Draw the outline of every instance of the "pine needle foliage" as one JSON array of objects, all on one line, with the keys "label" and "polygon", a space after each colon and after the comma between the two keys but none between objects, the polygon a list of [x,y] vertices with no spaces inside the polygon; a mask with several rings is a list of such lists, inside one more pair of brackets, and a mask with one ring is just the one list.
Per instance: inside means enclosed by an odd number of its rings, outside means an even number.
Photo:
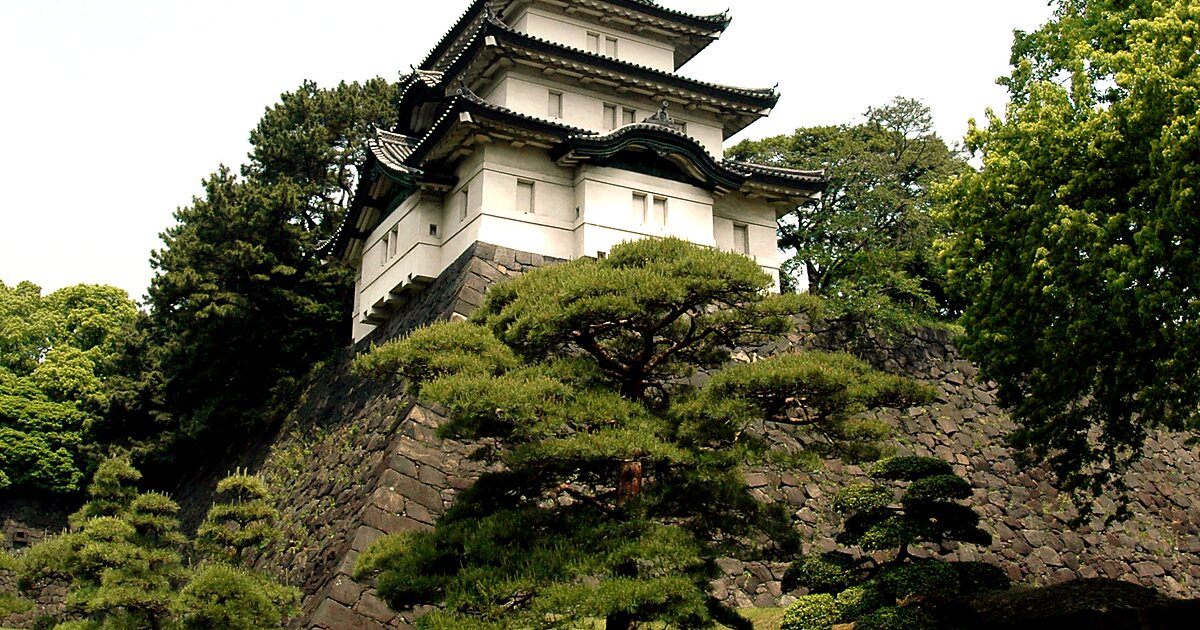
[{"label": "pine needle foliage", "polygon": [[786,616],[781,630],[827,630],[837,623],[856,623],[856,627],[877,628],[915,628],[942,627],[935,616],[918,606],[901,606],[928,598],[943,599],[985,590],[1008,588],[1008,578],[1000,568],[980,562],[947,562],[936,559],[914,559],[912,547],[924,544],[927,551],[942,553],[945,543],[956,542],[988,545],[992,536],[979,527],[979,516],[969,507],[959,502],[972,496],[970,484],[953,472],[951,465],[935,458],[908,456],[883,459],[872,466],[871,475],[878,482],[848,486],[835,495],[833,507],[846,518],[836,542],[855,549],[856,553],[841,551],[799,558],[784,575],[784,590],[806,587],[810,593],[796,601]]},{"label": "pine needle foliage", "polygon": [[[732,347],[763,342],[787,330],[792,315],[820,308],[810,297],[770,295],[770,279],[745,257],[666,239],[621,244],[605,259],[575,261],[532,272],[492,289],[473,321],[434,325],[376,349],[356,363],[364,374],[405,377],[424,402],[440,405],[448,416],[440,435],[477,444],[475,457],[493,465],[429,531],[386,536],[359,558],[358,577],[376,576],[379,594],[396,610],[431,604],[438,608],[418,621],[424,628],[581,627],[603,618],[610,630],[650,621],[683,628],[709,627],[719,622],[740,628],[749,623],[717,604],[708,591],[718,556],[765,557],[794,554],[798,543],[786,513],[751,498],[738,466],[764,453],[750,428],[766,419],[842,436],[849,433],[833,426],[879,401],[903,405],[923,398],[908,384],[881,377],[845,356],[813,354],[805,362],[786,357],[721,370],[701,388],[690,384],[697,369],[716,370],[729,361]],[[831,374],[847,379],[840,388],[817,383]],[[821,397],[836,390],[839,402]]]},{"label": "pine needle foliage", "polygon": [[[70,517],[70,530],[32,546],[21,558],[17,568],[21,589],[35,591],[55,583],[67,583],[66,614],[55,630],[159,630],[169,628],[224,630],[280,628],[294,610],[300,594],[296,589],[279,585],[267,576],[217,561],[207,561],[196,567],[186,566],[183,558],[190,541],[179,529],[178,506],[169,496],[156,492],[141,493],[132,485],[142,477],[127,459],[116,458],[102,461],[88,490],[90,501]],[[257,478],[239,474],[220,482],[221,492],[244,504],[258,505],[267,495]],[[235,529],[228,538],[221,538],[206,547],[237,561],[249,541],[258,542],[268,530],[249,526],[252,536]],[[206,518],[205,524],[224,522],[231,518],[227,512]]]}]

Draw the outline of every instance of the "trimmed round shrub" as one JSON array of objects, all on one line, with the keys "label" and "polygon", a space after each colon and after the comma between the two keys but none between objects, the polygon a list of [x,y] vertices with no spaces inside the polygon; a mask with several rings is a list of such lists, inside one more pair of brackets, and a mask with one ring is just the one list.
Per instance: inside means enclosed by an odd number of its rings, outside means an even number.
[{"label": "trimmed round shrub", "polygon": [[780,630],[828,630],[839,621],[834,597],[827,593],[802,596],[787,609],[780,626]]},{"label": "trimmed round shrub", "polygon": [[879,578],[882,589],[886,594],[900,601],[911,596],[931,596],[952,597],[956,595],[959,589],[959,574],[951,563],[938,560],[921,560],[892,567],[882,573]]},{"label": "trimmed round shrub", "polygon": [[892,606],[888,606],[870,613],[858,619],[855,625],[855,630],[934,630],[937,626],[926,614],[917,609]]},{"label": "trimmed round shrub", "polygon": [[835,601],[835,606],[839,623],[845,623],[852,622],[870,612],[889,603],[872,582],[863,585],[851,587],[837,594]]},{"label": "trimmed round shrub", "polygon": [[937,458],[914,456],[906,456],[902,457],[894,457],[882,460],[874,465],[870,473],[873,478],[903,481],[913,481],[927,477],[953,474],[953,469],[951,465]]},{"label": "trimmed round shrub", "polygon": [[807,588],[810,593],[836,593],[845,589],[859,580],[860,565],[853,557],[845,553],[831,552],[817,556],[804,556],[793,563],[783,575],[782,586],[785,592],[801,587]]}]

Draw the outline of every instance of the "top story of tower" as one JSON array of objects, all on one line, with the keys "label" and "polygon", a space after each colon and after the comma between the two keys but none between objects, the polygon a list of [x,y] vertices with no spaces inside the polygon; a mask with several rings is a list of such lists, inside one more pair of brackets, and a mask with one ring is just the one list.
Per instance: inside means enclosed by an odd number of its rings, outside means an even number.
[{"label": "top story of tower", "polygon": [[443,71],[453,63],[468,44],[472,34],[489,12],[518,30],[534,36],[602,54],[614,52],[605,48],[613,43],[612,35],[620,35],[638,49],[622,51],[641,65],[669,73],[677,70],[720,36],[731,21],[727,13],[706,16],[696,15],[665,8],[650,0],[475,0],[418,67],[422,71]]}]

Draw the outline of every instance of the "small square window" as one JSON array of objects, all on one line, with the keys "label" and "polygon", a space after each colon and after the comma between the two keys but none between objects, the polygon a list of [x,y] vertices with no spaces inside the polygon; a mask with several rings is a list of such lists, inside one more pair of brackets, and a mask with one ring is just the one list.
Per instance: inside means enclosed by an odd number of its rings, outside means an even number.
[{"label": "small square window", "polygon": [[600,55],[601,50],[600,45],[600,37],[599,33],[587,32],[587,50]]},{"label": "small square window", "polygon": [[636,110],[629,108],[622,108],[622,125],[627,125],[634,124],[636,119]]},{"label": "small square window", "polygon": [[563,114],[563,93],[551,90],[549,93],[548,104],[548,113],[551,118],[561,119]]},{"label": "small square window", "polygon": [[615,58],[618,56],[618,40],[614,37],[605,37],[605,55]]},{"label": "small square window", "polygon": [[434,237],[438,236],[438,224],[429,224],[429,235]]}]

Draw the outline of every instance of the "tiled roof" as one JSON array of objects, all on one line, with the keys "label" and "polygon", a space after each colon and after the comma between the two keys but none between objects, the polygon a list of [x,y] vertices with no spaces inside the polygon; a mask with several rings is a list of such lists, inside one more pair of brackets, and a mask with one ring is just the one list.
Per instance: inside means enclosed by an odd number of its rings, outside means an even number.
[{"label": "tiled roof", "polygon": [[750,175],[761,175],[799,182],[808,183],[826,183],[825,171],[817,170],[813,171],[782,168],[762,165],[725,158],[722,162],[731,169]]},{"label": "tiled roof", "polygon": [[[667,23],[674,22],[708,31],[719,32],[724,30],[730,22],[728,12],[706,16],[697,15],[667,8],[648,0],[575,0],[579,3],[594,6],[605,5],[647,15]],[[438,61],[449,53],[458,41],[484,13],[502,13],[513,0],[474,0],[418,66],[429,70],[444,65]]]},{"label": "tiled roof", "polygon": [[568,52],[577,57],[581,55],[594,62],[614,66],[625,72],[644,75],[662,82],[677,82],[711,90],[767,101],[772,105],[778,100],[779,96],[774,87],[768,88],[747,88],[737,87],[694,79],[642,65],[595,53],[524,33],[508,25],[493,15],[485,17],[488,24],[514,37],[558,49],[564,52]]},{"label": "tiled roof", "polygon": [[443,81],[455,80],[476,51],[482,48],[488,36],[502,37],[512,45],[547,57],[584,65],[619,76],[653,85],[665,85],[754,110],[771,109],[778,101],[779,95],[774,88],[743,88],[702,81],[565,45],[518,31],[489,13],[458,48],[455,56],[444,65]]},{"label": "tiled roof", "polygon": [[401,172],[412,172],[405,162],[412,152],[419,139],[401,134],[380,130],[376,130],[376,137],[368,141],[368,145],[371,151],[380,163],[393,170]]}]

